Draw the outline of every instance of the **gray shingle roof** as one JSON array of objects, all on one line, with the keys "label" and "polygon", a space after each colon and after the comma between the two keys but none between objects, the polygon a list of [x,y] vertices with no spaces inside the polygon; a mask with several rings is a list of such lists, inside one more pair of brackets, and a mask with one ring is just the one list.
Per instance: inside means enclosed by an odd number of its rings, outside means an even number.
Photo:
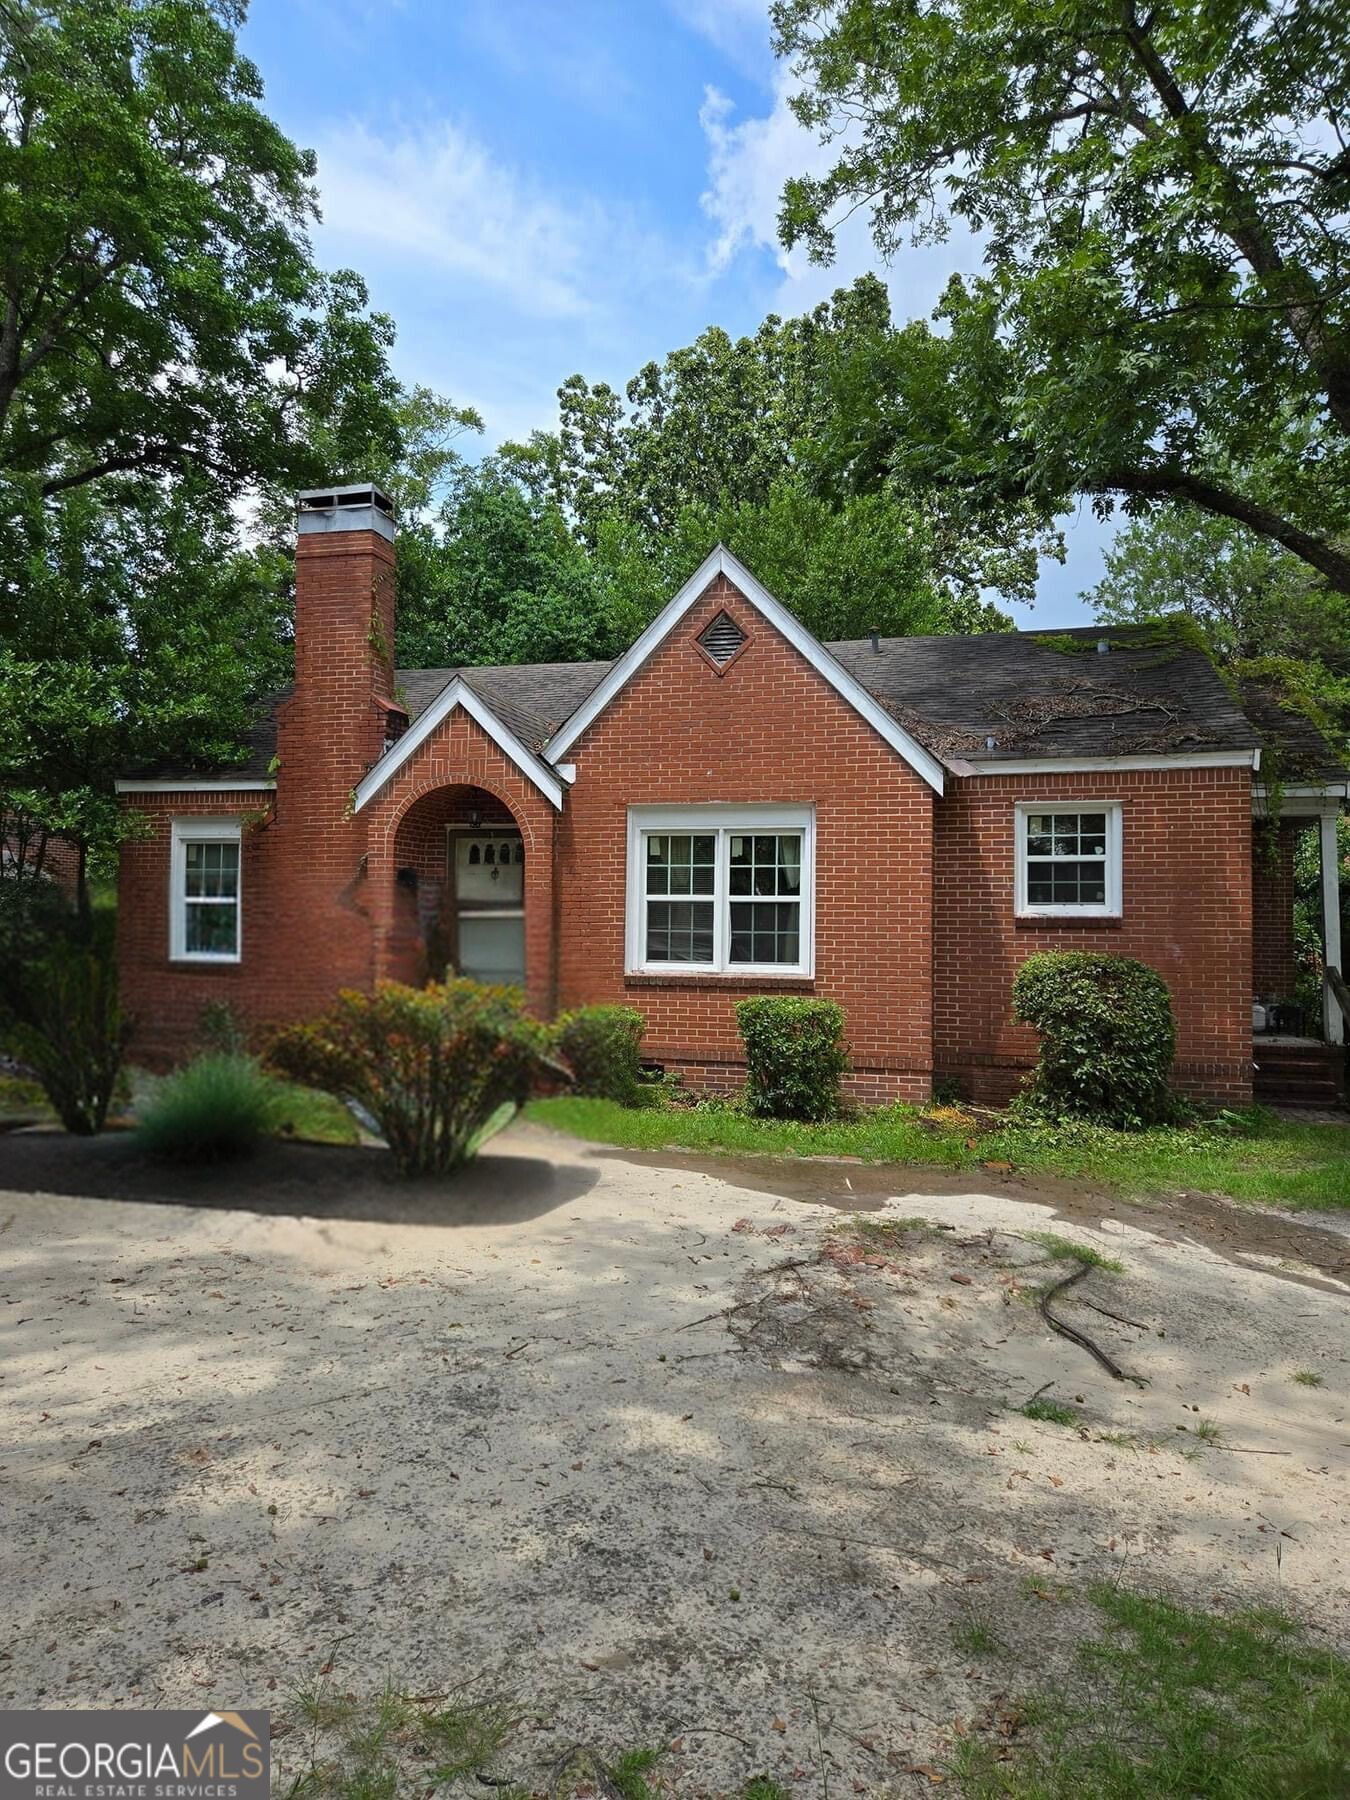
[{"label": "gray shingle roof", "polygon": [[[1260,739],[1206,655],[1182,642],[1162,640],[1156,626],[1138,626],[992,634],[879,639],[876,652],[868,638],[826,645],[845,668],[922,743],[939,756],[998,761],[1034,757],[1091,757],[1254,749]],[[1098,642],[1110,645],[1099,655]]]},{"label": "gray shingle roof", "polygon": [[612,665],[606,662],[582,662],[397,671],[396,693],[407,702],[411,719],[423,711],[458,674],[528,748],[537,752],[570,714],[578,708]]},{"label": "gray shingle roof", "polygon": [[[1242,751],[1277,742],[1303,769],[1343,770],[1343,761],[1304,717],[1280,706],[1272,694],[1248,687],[1239,703],[1203,652],[1150,626],[1094,627],[1057,631],[877,639],[846,640],[825,646],[840,664],[925,747],[945,760],[1006,760]],[[397,671],[397,693],[415,719],[458,674],[528,748],[537,752],[592,692],[612,664],[589,662]],[[285,693],[274,696],[260,714],[244,763],[209,771],[220,779],[264,776],[276,750],[275,708]],[[135,773],[182,775],[207,772],[179,766]],[[1104,655],[1095,648],[1100,639],[1110,646]]]}]

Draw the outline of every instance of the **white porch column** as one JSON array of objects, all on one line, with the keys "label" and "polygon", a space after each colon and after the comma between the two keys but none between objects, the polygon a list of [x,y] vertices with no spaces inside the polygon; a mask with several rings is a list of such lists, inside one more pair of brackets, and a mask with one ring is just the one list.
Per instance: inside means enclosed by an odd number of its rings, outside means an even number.
[{"label": "white porch column", "polygon": [[[1320,860],[1325,962],[1338,968],[1344,977],[1346,972],[1342,956],[1340,908],[1340,865],[1338,851],[1338,812],[1323,813],[1320,820]],[[1344,1021],[1341,1008],[1328,988],[1324,986],[1324,1032],[1327,1043],[1344,1042]]]}]

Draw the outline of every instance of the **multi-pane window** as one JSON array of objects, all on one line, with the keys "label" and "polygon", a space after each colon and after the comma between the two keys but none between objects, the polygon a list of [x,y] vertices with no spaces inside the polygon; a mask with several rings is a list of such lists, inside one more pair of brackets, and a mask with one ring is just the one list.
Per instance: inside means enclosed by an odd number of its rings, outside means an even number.
[{"label": "multi-pane window", "polygon": [[171,917],[171,956],[182,959],[238,961],[240,955],[241,849],[238,827],[213,821],[175,824],[173,834]]},{"label": "multi-pane window", "polygon": [[1069,808],[1028,805],[1017,808],[1018,911],[1024,913],[1116,915],[1120,909],[1120,808],[1116,804]]},{"label": "multi-pane window", "polygon": [[805,809],[723,809],[689,818],[686,827],[678,809],[635,810],[631,818],[629,965],[635,969],[685,968],[719,972],[753,969],[802,974],[809,966],[810,815]]}]

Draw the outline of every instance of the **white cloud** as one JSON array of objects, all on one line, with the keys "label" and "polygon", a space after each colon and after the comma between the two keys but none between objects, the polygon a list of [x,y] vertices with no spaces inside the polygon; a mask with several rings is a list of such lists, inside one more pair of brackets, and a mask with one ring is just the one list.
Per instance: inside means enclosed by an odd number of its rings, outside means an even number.
[{"label": "white cloud", "polygon": [[450,121],[443,121],[385,139],[358,122],[349,124],[319,144],[319,176],[325,228],[330,233],[451,274],[501,294],[519,311],[540,317],[574,317],[590,311],[588,253],[606,238],[607,224],[594,204],[570,204],[533,184],[495,158],[466,131]]},{"label": "white cloud", "polygon": [[930,313],[952,271],[974,267],[979,254],[969,235],[956,228],[947,244],[905,247],[888,265],[872,241],[870,213],[863,208],[845,220],[837,230],[835,260],[825,267],[811,263],[803,246],[785,252],[778,239],[777,222],[783,185],[790,176],[824,174],[838,154],[839,144],[823,145],[798,122],[788,103],[794,85],[787,67],[780,65],[775,74],[772,105],[766,115],[735,120],[733,103],[715,87],[707,87],[699,118],[708,145],[707,186],[701,203],[718,231],[708,249],[710,267],[720,274],[746,251],[772,255],[781,274],[775,309],[790,314],[805,310],[866,271],[874,271],[887,281],[897,318]]},{"label": "white cloud", "polygon": [[742,71],[757,78],[767,77],[772,63],[769,20],[769,0],[668,0],[671,10],[691,29],[703,36]]}]

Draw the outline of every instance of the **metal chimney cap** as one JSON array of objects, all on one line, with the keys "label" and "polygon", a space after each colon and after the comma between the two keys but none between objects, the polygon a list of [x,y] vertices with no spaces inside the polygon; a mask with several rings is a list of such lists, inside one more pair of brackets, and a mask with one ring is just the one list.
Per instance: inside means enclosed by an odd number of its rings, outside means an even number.
[{"label": "metal chimney cap", "polygon": [[391,541],[395,535],[394,506],[389,496],[373,483],[355,483],[303,490],[297,496],[297,532],[301,535],[359,530],[373,530]]}]

